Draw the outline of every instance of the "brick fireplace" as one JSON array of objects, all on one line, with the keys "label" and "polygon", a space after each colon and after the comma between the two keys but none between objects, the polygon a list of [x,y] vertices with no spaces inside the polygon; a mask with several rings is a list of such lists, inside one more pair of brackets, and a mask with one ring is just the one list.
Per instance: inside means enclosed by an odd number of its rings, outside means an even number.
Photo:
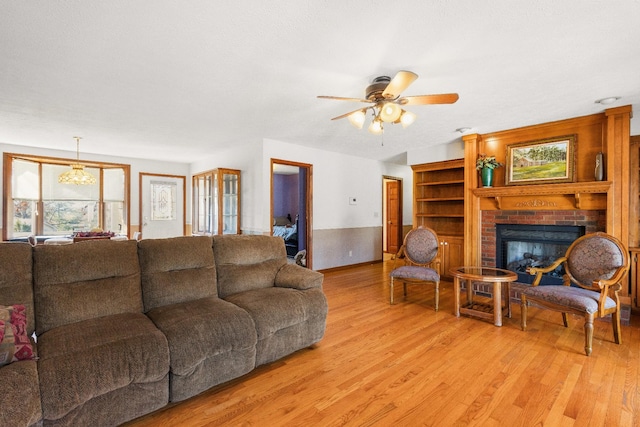
[{"label": "brick fireplace", "polygon": [[585,234],[606,230],[606,212],[601,210],[552,210],[546,211],[540,210],[536,211],[514,210],[483,210],[481,224],[481,265],[487,267],[493,267],[497,266],[496,257],[496,224],[537,225],[585,226]]},{"label": "brick fireplace", "polygon": [[[606,211],[602,210],[551,210],[547,211],[541,210],[536,211],[520,210],[482,210],[481,215],[481,257],[482,267],[496,267],[496,224],[538,225],[543,224],[547,225],[580,226],[585,227],[585,234],[601,231],[606,231]],[[629,324],[631,312],[630,307],[622,305],[621,322],[625,324]],[[512,286],[511,296],[513,304],[519,304],[519,286],[517,283]],[[491,296],[491,287],[477,284],[477,292],[482,295]]]}]

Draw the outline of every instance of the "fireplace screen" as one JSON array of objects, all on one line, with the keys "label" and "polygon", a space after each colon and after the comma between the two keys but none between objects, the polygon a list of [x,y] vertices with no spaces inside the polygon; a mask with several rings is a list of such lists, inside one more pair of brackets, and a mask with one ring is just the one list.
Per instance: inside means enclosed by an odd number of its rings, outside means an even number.
[{"label": "fireplace screen", "polygon": [[[497,267],[513,271],[518,274],[518,282],[525,283],[532,283],[534,277],[525,271],[530,267],[547,267],[560,257],[564,256],[570,244],[585,233],[585,226],[531,225],[508,224],[496,224],[496,257]],[[540,285],[562,284],[563,267],[559,266],[555,271],[545,274]]]}]

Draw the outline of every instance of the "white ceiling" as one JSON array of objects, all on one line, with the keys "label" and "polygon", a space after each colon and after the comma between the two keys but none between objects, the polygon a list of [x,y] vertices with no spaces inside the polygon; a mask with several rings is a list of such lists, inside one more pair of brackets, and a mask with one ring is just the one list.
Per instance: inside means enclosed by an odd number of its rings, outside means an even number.
[{"label": "white ceiling", "polygon": [[[606,108],[632,104],[636,111],[640,106],[640,0],[414,0],[395,1],[367,0],[185,1],[167,0],[52,1],[46,0],[0,2],[0,142],[75,151],[74,135],[82,136],[81,152],[174,161],[191,162],[219,149],[270,139],[375,159],[402,161],[407,151],[460,140],[456,128],[471,127],[473,132],[484,133],[601,112]],[[352,127],[347,120],[329,121],[334,117],[357,108],[362,104],[316,98],[317,94],[364,98],[364,89],[375,76],[394,74],[404,68],[421,76],[402,95],[415,95],[457,92],[461,96],[456,104],[406,107],[419,117],[411,127],[387,126],[383,139]],[[622,99],[604,108],[594,100],[617,95]],[[632,134],[640,134],[640,118],[632,120]]]}]

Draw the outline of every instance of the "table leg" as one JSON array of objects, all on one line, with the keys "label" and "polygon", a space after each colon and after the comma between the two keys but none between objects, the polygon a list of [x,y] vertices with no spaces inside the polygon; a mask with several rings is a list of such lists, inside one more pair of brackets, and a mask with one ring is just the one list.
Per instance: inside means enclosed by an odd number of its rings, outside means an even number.
[{"label": "table leg", "polygon": [[460,317],[460,280],[458,277],[454,277],[453,283],[454,285],[454,314],[456,317]]},{"label": "table leg", "polygon": [[466,279],[466,286],[467,300],[467,304],[470,305],[473,303],[473,283],[471,279]]},{"label": "table leg", "polygon": [[507,314],[508,318],[512,318],[511,302],[510,297],[510,282],[506,282],[506,298],[507,310]]},{"label": "table leg", "polygon": [[494,326],[502,326],[502,301],[501,292],[502,284],[499,282],[493,282],[493,292]]}]

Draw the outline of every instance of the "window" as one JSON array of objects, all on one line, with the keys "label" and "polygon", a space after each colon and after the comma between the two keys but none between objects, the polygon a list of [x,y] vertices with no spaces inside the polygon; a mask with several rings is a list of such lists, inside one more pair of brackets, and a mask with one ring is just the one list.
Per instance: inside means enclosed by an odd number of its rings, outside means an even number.
[{"label": "window", "polygon": [[130,165],[104,163],[91,163],[83,162],[86,171],[96,177],[97,181],[95,185],[58,184],[58,176],[69,169],[74,160],[33,157],[34,156],[4,153],[4,199],[5,213],[3,217],[3,240],[26,237],[32,234],[42,236],[69,235],[76,231],[86,231],[96,228],[124,234],[128,234]]}]

